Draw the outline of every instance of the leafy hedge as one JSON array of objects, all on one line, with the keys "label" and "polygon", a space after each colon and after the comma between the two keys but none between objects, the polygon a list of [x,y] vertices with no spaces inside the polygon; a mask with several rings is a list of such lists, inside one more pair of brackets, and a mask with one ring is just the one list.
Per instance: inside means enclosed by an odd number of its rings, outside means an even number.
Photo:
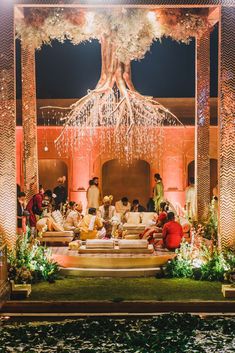
[{"label": "leafy hedge", "polygon": [[235,339],[232,333],[235,332],[235,318],[216,318],[204,320],[196,316],[173,314],[160,315],[152,319],[129,319],[117,320],[104,318],[95,320],[89,319],[84,320],[68,321],[57,323],[30,323],[25,325],[15,326],[6,326],[1,329],[0,340],[0,352],[25,352],[29,353],[40,352],[87,353],[91,352],[102,353],[122,352],[149,353],[178,353],[185,352],[189,353],[224,352],[234,352]]}]

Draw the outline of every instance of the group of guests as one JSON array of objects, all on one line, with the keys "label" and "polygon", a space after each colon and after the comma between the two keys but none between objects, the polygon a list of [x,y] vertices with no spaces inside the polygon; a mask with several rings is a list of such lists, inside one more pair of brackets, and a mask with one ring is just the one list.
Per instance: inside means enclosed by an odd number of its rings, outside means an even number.
[{"label": "group of guests", "polygon": [[[170,250],[174,250],[180,247],[181,242],[184,235],[182,226],[175,218],[175,213],[169,210],[169,205],[165,202],[160,202],[160,208],[159,212],[156,216],[152,225],[146,228],[142,234],[140,234],[140,239],[148,239],[149,243],[153,244],[156,249],[163,248]],[[160,234],[162,234],[162,239],[160,240],[156,237]]]},{"label": "group of guests", "polygon": [[[171,250],[179,247],[183,234],[182,228],[179,223],[175,221],[173,212],[169,212],[166,202],[163,202],[164,196],[164,189],[161,176],[158,174],[154,174],[155,184],[153,192],[153,196],[146,208],[140,203],[138,199],[134,199],[131,203],[126,196],[123,197],[112,206],[113,197],[111,195],[101,198],[101,191],[99,187],[99,179],[96,177],[89,181],[89,187],[87,191],[87,210],[82,210],[82,203],[68,202],[67,197],[67,193],[62,178],[58,178],[58,185],[52,190],[45,190],[41,184],[39,187],[39,192],[32,197],[26,205],[26,197],[24,193],[19,190],[17,200],[17,218],[18,234],[25,233],[25,224],[27,223],[22,220],[27,219],[30,227],[32,237],[36,236],[36,232],[42,225],[46,225],[48,230],[68,230],[73,231],[75,236],[83,240],[91,238],[109,238],[118,234],[122,236],[122,224],[126,222],[126,217],[129,212],[140,212],[153,211],[155,214],[151,226],[146,228],[144,232],[140,234],[140,238],[147,239],[157,247],[163,246]],[[154,236],[156,232],[162,232],[162,242],[156,242]],[[60,213],[62,218],[58,223],[55,217],[57,211]]]},{"label": "group of guests", "polygon": [[[116,202],[115,206],[117,213],[122,212],[122,208],[123,209],[133,212],[143,212],[147,211],[152,212],[159,212],[160,208],[160,204],[164,199],[164,188],[163,184],[162,179],[159,173],[156,173],[154,176],[155,184],[153,190],[153,197],[149,201],[146,208],[140,204],[138,199],[133,200],[131,205],[127,197],[123,197],[120,201]],[[99,177],[95,177],[89,181],[89,186],[87,190],[87,208],[93,208],[98,209],[102,201],[101,191],[99,187]]]}]

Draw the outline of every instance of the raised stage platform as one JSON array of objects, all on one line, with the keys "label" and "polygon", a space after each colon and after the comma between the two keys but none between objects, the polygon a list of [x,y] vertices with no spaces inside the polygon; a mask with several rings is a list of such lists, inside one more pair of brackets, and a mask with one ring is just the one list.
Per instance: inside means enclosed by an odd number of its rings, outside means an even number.
[{"label": "raised stage platform", "polygon": [[109,252],[95,253],[80,253],[76,250],[71,250],[67,247],[51,247],[52,253],[52,257],[61,267],[62,274],[73,275],[77,275],[87,277],[93,277],[97,276],[106,277],[128,277],[153,276],[162,269],[160,268],[165,265],[169,259],[172,259],[175,255],[174,253],[158,251],[160,252],[144,253],[135,253],[131,251],[127,253],[116,253],[110,254]]}]

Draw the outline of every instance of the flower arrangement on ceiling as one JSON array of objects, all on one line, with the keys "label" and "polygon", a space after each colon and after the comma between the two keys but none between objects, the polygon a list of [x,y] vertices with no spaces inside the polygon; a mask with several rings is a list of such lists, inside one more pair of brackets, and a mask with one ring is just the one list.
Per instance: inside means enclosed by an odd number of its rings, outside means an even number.
[{"label": "flower arrangement on ceiling", "polygon": [[153,42],[165,36],[186,44],[195,36],[201,36],[209,27],[207,16],[207,10],[201,9],[128,9],[124,8],[106,9],[54,8],[25,8],[24,19],[18,20],[16,27],[17,37],[24,41],[24,45],[29,45],[38,50],[44,44],[50,44],[54,39],[63,42],[69,39],[74,45],[97,38],[101,45],[102,66],[100,78],[94,90],[90,90],[85,96],[69,107],[64,117],[64,126],[55,143],[59,150],[80,148],[83,140],[88,138],[92,142],[99,140],[103,146],[120,159],[130,160],[147,155],[152,156],[156,155],[156,147],[161,139],[160,127],[166,124],[181,124],[177,117],[151,97],[142,95],[136,91],[131,78],[131,61],[143,59]]}]

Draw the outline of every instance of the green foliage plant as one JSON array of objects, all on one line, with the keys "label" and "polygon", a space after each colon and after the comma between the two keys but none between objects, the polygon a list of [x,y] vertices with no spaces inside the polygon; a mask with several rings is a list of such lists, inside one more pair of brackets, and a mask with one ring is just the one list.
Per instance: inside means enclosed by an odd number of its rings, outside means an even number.
[{"label": "green foliage plant", "polygon": [[16,242],[15,248],[8,252],[8,269],[9,279],[15,280],[15,283],[26,283],[37,282],[43,280],[47,281],[52,282],[57,278],[59,270],[58,264],[51,259],[51,255],[50,251],[46,248],[40,245],[37,240],[33,240],[29,241],[27,235],[22,235],[24,236],[19,236]]},{"label": "green foliage plant", "polygon": [[165,273],[168,277],[183,278],[191,278],[196,280],[219,281],[228,281],[233,282],[235,279],[235,253],[231,251],[219,251],[217,245],[215,245],[212,239],[210,240],[206,239],[201,236],[202,232],[202,226],[193,236],[192,242],[189,244],[183,240],[180,248],[176,250],[176,256],[173,260],[169,261],[166,267]]}]

